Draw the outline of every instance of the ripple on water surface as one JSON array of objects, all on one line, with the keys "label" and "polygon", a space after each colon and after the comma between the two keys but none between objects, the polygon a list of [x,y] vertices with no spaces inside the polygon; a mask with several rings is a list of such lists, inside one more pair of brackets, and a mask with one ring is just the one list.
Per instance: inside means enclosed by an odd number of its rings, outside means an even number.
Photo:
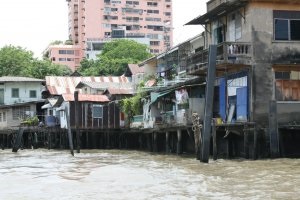
[{"label": "ripple on water surface", "polygon": [[28,199],[32,200],[39,199],[155,199],[282,199],[299,199],[300,193],[300,159],[293,159],[261,160],[256,161],[238,160],[222,160],[212,161],[208,164],[203,164],[191,157],[168,155],[152,154],[147,152],[108,150],[84,150],[72,157],[68,151],[40,150],[23,150],[13,154],[10,150],[0,151],[0,172],[1,176],[0,191],[0,199]]}]

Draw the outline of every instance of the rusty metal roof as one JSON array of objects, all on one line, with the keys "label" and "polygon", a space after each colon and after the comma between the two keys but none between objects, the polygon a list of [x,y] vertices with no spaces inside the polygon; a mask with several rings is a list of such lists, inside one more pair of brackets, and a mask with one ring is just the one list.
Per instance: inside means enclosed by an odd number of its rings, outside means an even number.
[{"label": "rusty metal roof", "polygon": [[144,67],[139,67],[139,65],[137,64],[128,64],[128,66],[133,76],[134,75],[141,73],[144,73]]},{"label": "rusty metal roof", "polygon": [[[106,95],[96,95],[82,94],[78,94],[78,101],[81,102],[108,102],[110,101]],[[62,96],[65,102],[66,101],[74,101],[74,95],[72,94],[63,94]]]},{"label": "rusty metal roof", "polygon": [[46,85],[51,95],[52,95],[73,94],[77,85],[81,82],[86,82],[103,83],[104,85],[117,84],[121,85],[125,85],[130,82],[129,81],[127,77],[123,76],[118,76],[120,77],[114,76],[110,76],[106,77],[102,76],[96,77],[72,77],[52,76],[46,76]]}]

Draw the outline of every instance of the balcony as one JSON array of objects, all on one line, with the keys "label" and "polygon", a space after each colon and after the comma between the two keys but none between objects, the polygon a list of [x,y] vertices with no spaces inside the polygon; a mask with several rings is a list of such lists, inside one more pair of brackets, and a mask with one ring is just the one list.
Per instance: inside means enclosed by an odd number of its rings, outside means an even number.
[{"label": "balcony", "polygon": [[[251,65],[252,51],[252,47],[250,43],[234,42],[226,42],[219,44],[217,47],[217,70],[222,70],[223,67],[231,68]],[[204,74],[207,68],[208,60],[208,49],[204,50],[196,53],[188,57],[187,64],[187,74],[192,74],[196,75]]]}]

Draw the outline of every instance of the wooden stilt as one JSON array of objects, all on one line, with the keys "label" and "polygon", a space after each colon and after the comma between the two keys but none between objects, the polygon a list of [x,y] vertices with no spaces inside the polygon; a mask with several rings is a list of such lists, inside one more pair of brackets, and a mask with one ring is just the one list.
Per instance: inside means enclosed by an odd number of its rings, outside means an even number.
[{"label": "wooden stilt", "polygon": [[80,148],[81,144],[80,139],[80,131],[78,126],[79,124],[79,108],[78,95],[78,91],[74,91],[74,95],[75,107],[75,123],[76,139],[77,153],[80,153]]},{"label": "wooden stilt", "polygon": [[177,152],[175,153],[179,154],[182,154],[182,131],[179,129],[177,129]]},{"label": "wooden stilt", "polygon": [[52,138],[51,137],[51,133],[52,132],[48,131],[48,150],[52,149],[51,148]]},{"label": "wooden stilt", "polygon": [[167,155],[169,152],[170,154],[169,140],[170,140],[169,136],[169,132],[167,130],[166,135],[166,141],[165,146]]},{"label": "wooden stilt", "polygon": [[158,151],[157,142],[157,132],[154,132],[153,135],[153,152],[157,152]]},{"label": "wooden stilt", "polygon": [[72,130],[71,132],[70,118],[68,108],[66,107],[65,111],[67,122],[68,135],[69,145],[70,151],[72,156],[74,156],[73,143]]},{"label": "wooden stilt", "polygon": [[201,157],[200,161],[203,162],[208,163],[209,159],[210,148],[211,130],[211,125],[213,110],[213,105],[214,91],[216,64],[217,46],[215,45],[210,45],[209,49],[208,68],[206,85],[205,100],[205,106],[203,126],[202,141]]},{"label": "wooden stilt", "polygon": [[213,160],[217,160],[217,140],[216,129],[216,125],[214,119],[213,121],[212,130],[213,144]]},{"label": "wooden stilt", "polygon": [[282,132],[279,130],[278,129],[279,141],[280,151],[280,155],[281,157],[285,157],[286,156],[285,153],[284,143],[283,136]]},{"label": "wooden stilt", "polygon": [[253,132],[253,136],[254,140],[253,143],[253,158],[254,160],[257,159],[257,132],[255,127],[254,126]]},{"label": "wooden stilt", "polygon": [[19,131],[18,131],[13,143],[13,147],[12,152],[17,152],[20,147],[21,149],[22,143],[22,141],[24,129],[23,128],[19,128]]},{"label": "wooden stilt", "polygon": [[248,133],[248,131],[249,133],[248,128],[246,124],[244,127],[244,153],[245,159],[249,159],[249,137]]},{"label": "wooden stilt", "polygon": [[271,158],[275,158],[279,157],[280,153],[279,148],[279,140],[278,131],[277,114],[277,101],[270,101],[269,110],[269,127],[270,145],[270,150]]}]

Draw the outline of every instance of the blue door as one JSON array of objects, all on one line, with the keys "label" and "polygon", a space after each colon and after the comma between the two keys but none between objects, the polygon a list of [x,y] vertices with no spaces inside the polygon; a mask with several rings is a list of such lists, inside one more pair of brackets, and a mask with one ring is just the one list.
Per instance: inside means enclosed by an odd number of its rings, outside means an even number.
[{"label": "blue door", "polygon": [[247,121],[248,115],[248,88],[246,87],[240,87],[242,88],[237,88],[236,92],[237,96],[237,106],[236,113],[237,121]]},{"label": "blue door", "polygon": [[224,122],[226,119],[226,79],[224,78],[220,78],[219,91],[219,112],[220,116]]}]

